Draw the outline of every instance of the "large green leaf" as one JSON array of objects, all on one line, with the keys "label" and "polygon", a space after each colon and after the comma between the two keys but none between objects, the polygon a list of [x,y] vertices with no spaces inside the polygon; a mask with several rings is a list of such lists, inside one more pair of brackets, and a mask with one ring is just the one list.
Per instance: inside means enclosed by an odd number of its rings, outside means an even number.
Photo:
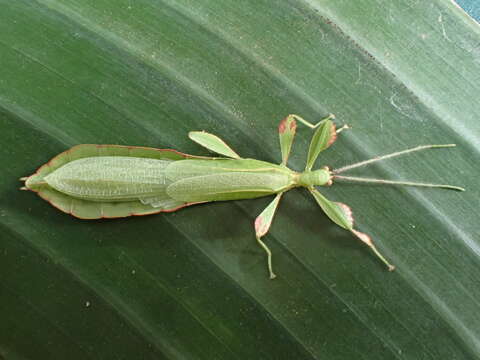
[{"label": "large green leaf", "polygon": [[[273,1],[121,0],[0,0],[0,163],[3,168],[0,189],[0,358],[13,359],[416,359],[480,359],[479,209],[480,67],[480,27],[452,3],[440,0]],[[187,153],[209,155],[186,136],[189,130],[204,130],[220,135],[242,156],[281,162],[276,127],[283,117],[292,112],[314,121],[331,112],[352,127],[316,162],[336,167],[417,144],[457,142],[458,148],[421,153],[356,171],[371,176],[449,183],[466,187],[466,194],[439,190],[339,184],[322,192],[329,198],[352,206],[359,230],[369,233],[398,270],[389,274],[363,244],[330,222],[307,193],[295,189],[284,197],[270,233],[265,238],[274,253],[277,280],[268,280],[264,254],[255,242],[253,221],[271,199],[263,199],[199,205],[171,214],[107,221],[81,221],[61,213],[31,193],[17,191],[19,177],[27,175],[61,151],[78,143],[108,143],[176,148]],[[303,168],[311,131],[300,128],[289,164],[296,169]]]}]

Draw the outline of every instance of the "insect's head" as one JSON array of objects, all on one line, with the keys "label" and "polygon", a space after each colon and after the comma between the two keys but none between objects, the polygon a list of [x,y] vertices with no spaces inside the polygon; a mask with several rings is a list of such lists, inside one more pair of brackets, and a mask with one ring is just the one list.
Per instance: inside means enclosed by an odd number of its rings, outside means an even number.
[{"label": "insect's head", "polygon": [[332,183],[332,175],[329,168],[326,166],[320,169],[312,171],[305,171],[301,173],[298,180],[298,184],[305,187],[318,186],[330,186]]}]

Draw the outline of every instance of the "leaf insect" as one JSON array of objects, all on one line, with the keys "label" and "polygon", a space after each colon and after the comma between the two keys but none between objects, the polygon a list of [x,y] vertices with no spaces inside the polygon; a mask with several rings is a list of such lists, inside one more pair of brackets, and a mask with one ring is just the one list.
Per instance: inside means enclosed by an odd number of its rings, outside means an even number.
[{"label": "leaf insect", "polygon": [[[394,267],[377,249],[369,236],[355,229],[351,209],[345,204],[328,200],[317,190],[315,186],[331,186],[334,181],[341,180],[356,182],[443,188],[464,191],[461,187],[446,185],[343,176],[343,172],[379,161],[422,150],[433,148],[452,147],[456,144],[424,145],[393,153],[332,170],[326,166],[316,170],[311,170],[320,153],[331,146],[346,125],[337,130],[333,122],[334,116],[330,115],[314,125],[297,115],[288,115],[278,126],[282,160],[279,165],[259,160],[242,158],[220,138],[210,133],[194,131],[189,133],[190,139],[211,151],[225,157],[207,157],[184,154],[175,150],[113,145],[78,145],[56,156],[30,176],[20,179],[26,183],[22,190],[31,190],[60,210],[81,219],[114,218],[176,211],[184,207],[205,202],[246,199],[275,195],[274,199],[254,221],[257,242],[266,252],[270,279],[276,278],[272,268],[272,253],[262,239],[268,232],[282,196],[288,190],[298,187],[305,187],[312,195],[325,214],[336,224],[347,230],[371,248],[375,255],[392,271]],[[286,167],[296,131],[297,121],[315,130],[309,148],[304,172],[297,172]]]}]

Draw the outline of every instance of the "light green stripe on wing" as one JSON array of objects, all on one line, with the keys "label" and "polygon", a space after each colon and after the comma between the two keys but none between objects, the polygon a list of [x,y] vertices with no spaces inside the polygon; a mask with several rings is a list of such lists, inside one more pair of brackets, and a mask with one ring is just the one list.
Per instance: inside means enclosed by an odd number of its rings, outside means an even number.
[{"label": "light green stripe on wing", "polygon": [[213,161],[209,160],[196,160],[185,160],[173,162],[170,164],[166,170],[168,179],[174,182],[180,180],[187,178],[208,175],[230,173],[261,173],[276,174],[290,177],[291,171],[284,167],[263,161],[252,159],[218,159]]},{"label": "light green stripe on wing", "polygon": [[185,203],[184,202],[176,200],[175,200],[170,197],[165,193],[165,195],[161,196],[142,198],[140,200],[141,204],[148,205],[159,210],[166,210],[178,207],[183,205]]}]

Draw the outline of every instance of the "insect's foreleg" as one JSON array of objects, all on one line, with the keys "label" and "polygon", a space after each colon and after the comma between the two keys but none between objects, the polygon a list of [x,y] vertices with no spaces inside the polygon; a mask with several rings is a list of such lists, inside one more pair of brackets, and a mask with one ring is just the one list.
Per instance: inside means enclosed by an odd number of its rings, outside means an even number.
[{"label": "insect's foreleg", "polygon": [[327,120],[334,120],[335,118],[334,114],[330,114],[324,118],[323,118],[320,120],[315,124],[313,124],[310,122],[297,115],[293,114],[292,114],[288,116],[291,117],[296,120],[300,122],[308,127],[312,129],[316,129],[321,123]]},{"label": "insect's foreleg", "polygon": [[[305,125],[310,128],[312,129],[316,129],[323,122],[327,120],[332,120],[336,119],[334,114],[330,114],[324,118],[320,119],[315,125],[310,122],[297,115],[293,114],[289,115],[289,116]],[[337,134],[346,129],[350,129],[351,128],[349,125],[345,124],[340,128],[336,130]]]},{"label": "insect's foreleg", "polygon": [[328,147],[335,141],[337,134],[350,127],[348,125],[344,125],[340,128],[336,129],[332,121],[335,117],[332,113],[315,124],[311,123],[299,116],[294,114],[290,114],[284,119],[280,123],[278,128],[282,155],[282,160],[281,165],[286,165],[287,163],[296,130],[296,120],[312,129],[316,129],[310,146],[306,169],[310,170],[319,153]]},{"label": "insect's foreleg", "polygon": [[[318,127],[315,131],[310,143],[305,170],[307,172],[311,170],[314,164],[320,153],[326,149],[333,144],[337,137],[337,133],[336,128],[334,124],[330,119],[334,116],[330,114],[330,116],[323,120],[318,123]],[[341,131],[346,127],[342,127],[344,128],[338,129]]]},{"label": "insect's foreleg", "polygon": [[332,170],[332,174],[339,174],[345,171],[370,164],[379,161],[395,157],[409,153],[427,149],[436,148],[456,147],[456,144],[435,144],[433,145],[425,145],[419,146],[401,151],[381,156],[376,157],[353,164],[342,167],[338,169]]},{"label": "insect's foreleg", "polygon": [[273,218],[283,193],[278,193],[275,198],[263,211],[255,220],[255,226],[256,238],[260,246],[264,249],[267,254],[267,260],[270,279],[274,279],[276,276],[273,271],[272,266],[272,255],[270,250],[266,244],[260,239],[267,234],[272,223]]},{"label": "insect's foreleg", "polygon": [[345,124],[343,126],[337,129],[336,128],[336,132],[337,134],[341,132],[346,129],[351,129],[351,127],[349,125]]}]

